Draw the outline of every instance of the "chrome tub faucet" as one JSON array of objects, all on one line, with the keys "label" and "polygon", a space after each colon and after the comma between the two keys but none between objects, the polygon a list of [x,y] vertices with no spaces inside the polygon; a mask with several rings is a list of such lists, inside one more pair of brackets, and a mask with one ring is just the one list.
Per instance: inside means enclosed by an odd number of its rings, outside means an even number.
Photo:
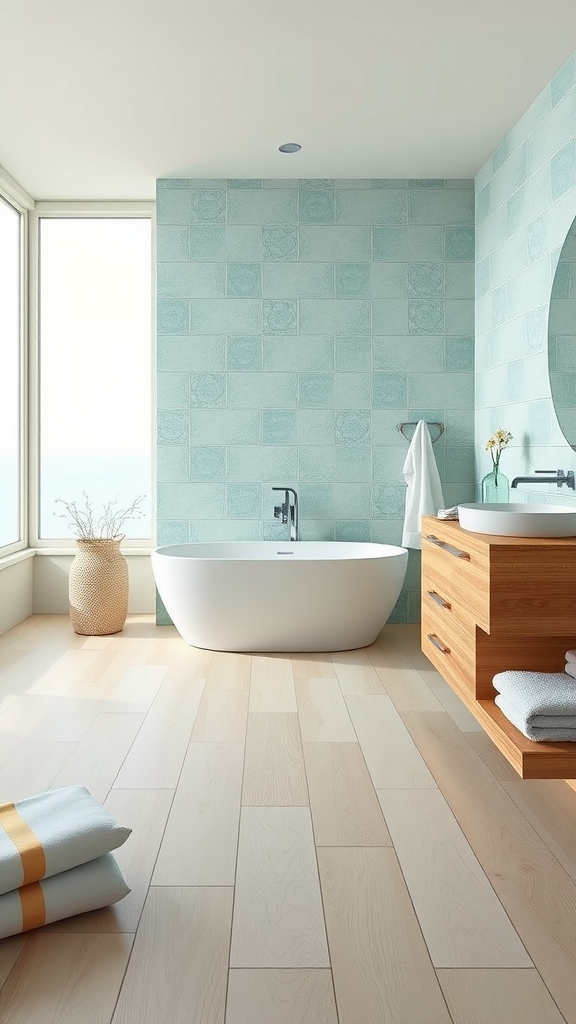
[{"label": "chrome tub faucet", "polygon": [[278,519],[284,524],[289,524],[290,528],[290,541],[299,541],[298,494],[293,488],[287,487],[272,487],[272,491],[279,491],[284,492],[284,501],[279,505],[274,507],[274,517]]}]

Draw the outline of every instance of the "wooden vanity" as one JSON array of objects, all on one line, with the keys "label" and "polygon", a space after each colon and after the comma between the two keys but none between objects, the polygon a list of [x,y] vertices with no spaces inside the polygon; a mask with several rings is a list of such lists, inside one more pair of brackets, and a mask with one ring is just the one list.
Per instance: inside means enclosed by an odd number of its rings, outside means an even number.
[{"label": "wooden vanity", "polygon": [[521,777],[576,779],[576,742],[531,742],[510,723],[494,703],[493,676],[500,671],[518,669],[552,672],[564,671],[566,649],[576,648],[576,538],[552,539],[500,537],[463,531],[457,522],[422,517],[422,650],[466,705]]}]

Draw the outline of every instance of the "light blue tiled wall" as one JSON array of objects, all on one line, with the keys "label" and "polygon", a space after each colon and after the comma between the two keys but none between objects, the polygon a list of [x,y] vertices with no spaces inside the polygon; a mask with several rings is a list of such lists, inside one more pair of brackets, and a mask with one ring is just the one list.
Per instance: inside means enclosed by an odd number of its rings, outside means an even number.
[{"label": "light blue tiled wall", "polygon": [[[158,543],[221,539],[274,539],[286,536],[286,529],[273,519],[273,485],[289,485],[299,490],[302,539],[401,542],[405,489],[402,468],[409,443],[397,431],[398,422],[423,418],[445,422],[447,430],[435,448],[447,503],[471,499],[473,486],[473,351],[474,201],[472,180],[187,180],[162,179],[157,188],[158,257]],[[404,592],[393,614],[396,621],[419,620],[419,557],[412,553]]]},{"label": "light blue tiled wall", "polygon": [[[572,55],[511,131],[476,177],[476,403],[477,481],[492,467],[483,443],[499,425],[513,432],[514,442],[502,457],[501,467],[506,476],[533,475],[535,468],[576,469],[576,456],[563,438],[552,404],[548,368],[548,312],[553,281],[562,246],[576,212],[576,54]],[[517,489],[520,500],[572,502],[576,500],[568,488],[540,486]]]}]

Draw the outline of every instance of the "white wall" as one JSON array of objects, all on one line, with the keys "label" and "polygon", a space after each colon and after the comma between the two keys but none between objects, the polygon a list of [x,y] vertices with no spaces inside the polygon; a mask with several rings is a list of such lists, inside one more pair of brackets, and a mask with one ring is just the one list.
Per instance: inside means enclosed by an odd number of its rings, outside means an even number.
[{"label": "white wall", "polygon": [[31,556],[4,566],[0,572],[0,634],[11,628],[28,617],[33,613],[33,590],[34,564],[35,558]]},{"label": "white wall", "polygon": [[[34,560],[33,591],[33,612],[38,613],[57,613],[68,612],[68,576],[73,554],[51,555],[37,551]],[[128,564],[129,576],[129,613],[153,613],[155,609],[155,588],[149,554],[140,553],[134,554],[123,552]]]}]

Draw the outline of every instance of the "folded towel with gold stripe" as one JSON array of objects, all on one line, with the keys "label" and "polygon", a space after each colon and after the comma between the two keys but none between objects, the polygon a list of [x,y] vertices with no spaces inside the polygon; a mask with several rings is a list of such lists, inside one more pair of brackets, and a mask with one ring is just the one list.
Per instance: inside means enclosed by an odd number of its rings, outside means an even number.
[{"label": "folded towel with gold stripe", "polygon": [[81,786],[72,786],[46,792],[14,803],[0,804],[0,895],[68,870],[99,857],[121,846],[131,833],[130,829],[119,824],[108,812],[98,805],[86,788]]},{"label": "folded towel with gold stripe", "polygon": [[52,876],[41,881],[34,882],[0,896],[0,939],[36,928],[74,915],[108,906],[124,898],[130,891],[112,854],[108,853],[89,862]]}]

